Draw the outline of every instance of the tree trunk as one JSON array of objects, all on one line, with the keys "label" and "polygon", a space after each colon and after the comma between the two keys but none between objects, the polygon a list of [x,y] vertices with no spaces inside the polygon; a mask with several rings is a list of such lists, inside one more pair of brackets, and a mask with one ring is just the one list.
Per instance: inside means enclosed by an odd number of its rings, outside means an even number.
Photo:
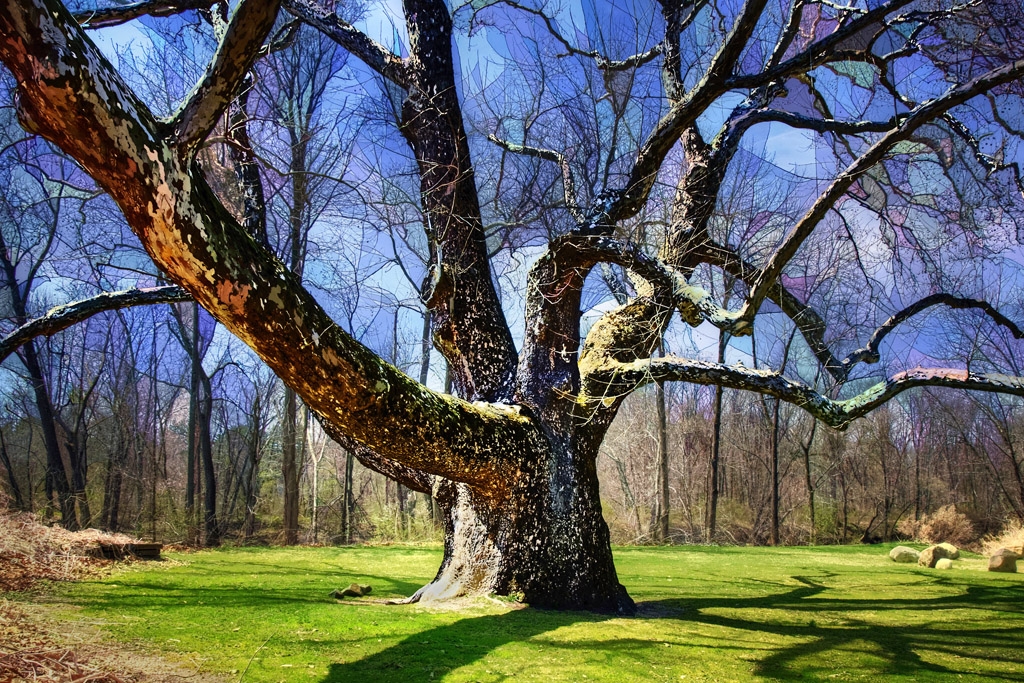
[{"label": "tree trunk", "polygon": [[34,341],[23,346],[22,357],[29,376],[40,420],[40,425],[47,457],[45,476],[48,505],[51,500],[50,495],[56,494],[61,512],[61,525],[70,530],[76,530],[80,528],[77,517],[72,489],[60,447],[55,417],[44,377],[36,354]]},{"label": "tree trunk", "polygon": [[[191,337],[183,337],[183,341],[188,345],[187,351],[190,359],[190,377],[189,390],[190,394],[188,418],[188,434],[185,499],[184,505],[189,543],[195,543],[198,536],[195,517],[195,497],[196,469],[199,435],[198,427],[200,379],[201,366],[199,336],[199,307],[197,302],[191,305],[192,313],[192,328]],[[183,336],[185,331],[185,326],[181,325]]]},{"label": "tree trunk", "polygon": [[203,372],[202,377],[203,396],[200,405],[200,428],[199,432],[200,442],[200,454],[203,476],[204,514],[204,545],[208,547],[220,546],[220,528],[216,512],[217,504],[217,492],[216,473],[213,460],[211,427],[213,406],[212,387],[208,377]]},{"label": "tree trunk", "polygon": [[14,499],[16,509],[21,510],[26,510],[26,508],[13,466],[8,453],[2,430],[0,430],[0,460],[7,471],[8,475],[8,479]]},{"label": "tree trunk", "polygon": [[354,459],[353,454],[346,449],[344,471],[343,494],[342,525],[342,533],[343,541],[346,545],[352,543],[353,533],[354,500],[353,485],[353,477]]},{"label": "tree trunk", "polygon": [[771,480],[771,498],[770,541],[772,546],[780,545],[779,492],[779,421],[780,401],[776,398],[773,402],[771,434],[770,470]]},{"label": "tree trunk", "polygon": [[283,544],[288,545],[295,545],[298,539],[299,495],[297,460],[297,403],[295,391],[285,386],[284,397],[284,408],[282,438],[282,473],[284,486],[283,507],[283,521],[284,527]]},{"label": "tree trunk", "polygon": [[109,457],[104,489],[104,495],[101,513],[101,523],[104,529],[111,532],[118,532],[120,523],[120,514],[124,468],[127,455],[123,441],[125,435],[119,434]]},{"label": "tree trunk", "polygon": [[664,384],[659,382],[656,386],[657,390],[656,398],[657,404],[658,430],[658,458],[657,481],[657,520],[655,540],[662,542],[668,541],[669,531],[670,503],[668,437],[666,399]]},{"label": "tree trunk", "polygon": [[[631,614],[635,605],[618,581],[612,558],[609,534],[601,509],[596,463],[598,442],[561,448],[538,449],[537,457],[524,460],[533,466],[523,473],[506,499],[497,505],[467,486],[444,480],[433,494],[443,512],[444,558],[434,581],[418,591],[410,601],[445,599],[462,595],[485,594],[516,595],[534,607],[558,609],[580,609]],[[521,450],[525,444],[510,444],[510,450]]]},{"label": "tree trunk", "polygon": [[[705,541],[709,543],[714,541],[717,523],[717,508],[719,492],[719,463],[721,442],[722,403],[723,387],[716,386],[714,392],[713,421],[712,437],[708,479],[707,504],[707,513],[705,533]],[[719,331],[718,362],[723,364],[728,340],[726,333]]]},{"label": "tree trunk", "polygon": [[259,482],[258,475],[260,443],[262,439],[260,415],[261,411],[261,397],[257,386],[250,410],[249,436],[246,446],[246,462],[243,471],[243,483],[245,499],[245,509],[243,525],[243,539],[249,539],[255,534],[256,520],[255,508],[257,503]]}]

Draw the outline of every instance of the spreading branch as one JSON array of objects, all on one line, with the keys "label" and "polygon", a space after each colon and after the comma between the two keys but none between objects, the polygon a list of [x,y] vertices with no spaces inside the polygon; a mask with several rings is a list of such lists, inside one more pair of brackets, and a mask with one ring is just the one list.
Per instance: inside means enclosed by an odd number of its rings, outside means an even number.
[{"label": "spreading branch", "polygon": [[538,427],[509,406],[469,402],[435,392],[408,377],[339,328],[297,277],[264,247],[257,243],[223,206],[195,168],[162,133],[164,129],[105,60],[60,2],[53,0],[0,0],[0,57],[18,83],[23,118],[40,135],[77,160],[121,208],[127,222],[155,263],[231,332],[251,347],[320,419],[367,448],[406,467],[469,484],[482,496],[500,499],[517,480],[518,455],[507,444],[520,444],[524,453],[544,447]]},{"label": "spreading branch", "polygon": [[828,36],[810,45],[799,54],[774,66],[752,75],[730,75],[738,55],[737,50],[743,51],[738,39],[753,30],[756,23],[757,6],[751,3],[747,5],[712,62],[712,66],[699,83],[677,102],[657,124],[640,149],[625,186],[605,210],[607,222],[625,220],[640,211],[648,197],[666,157],[686,129],[690,128],[715,100],[729,90],[755,88],[767,85],[798,73],[804,73],[834,59],[834,51],[842,42],[880,21],[888,14],[908,4],[912,0],[893,0],[851,21]]},{"label": "spreading branch", "polygon": [[867,344],[848,355],[841,363],[847,371],[855,364],[862,362],[870,364],[879,362],[880,357],[878,349],[883,339],[899,325],[920,312],[937,305],[945,305],[958,310],[978,309],[999,325],[1006,328],[1016,340],[1024,338],[1024,331],[987,301],[958,297],[945,293],[939,293],[924,298],[903,309],[886,320],[871,336]]},{"label": "spreading branch", "polygon": [[403,88],[408,88],[410,83],[407,64],[401,58],[342,19],[315,0],[283,0],[282,5],[284,9],[296,17],[316,28],[356,56],[377,73]]},{"label": "spreading branch", "polygon": [[527,6],[512,0],[500,0],[492,5],[503,4],[516,10],[538,17],[543,21],[548,32],[565,50],[565,54],[558,56],[580,56],[594,60],[599,70],[610,72],[628,70],[642,66],[652,61],[664,52],[664,44],[660,43],[645,52],[636,54],[621,60],[610,59],[595,50],[586,50],[576,47],[565,38],[555,25],[553,20],[544,10]]},{"label": "spreading branch", "polygon": [[732,366],[672,356],[662,358],[646,359],[623,363],[606,360],[601,367],[592,369],[585,375],[584,388],[579,400],[583,405],[600,404],[609,398],[651,382],[678,381],[746,390],[775,397],[799,407],[832,427],[843,429],[853,420],[866,414],[906,390],[917,387],[935,386],[1024,396],[1024,378],[993,373],[976,373],[965,370],[916,368],[896,374],[849,399],[833,400],[801,382],[790,379],[778,372],[748,368],[738,364]]},{"label": "spreading branch", "polygon": [[144,16],[166,17],[192,10],[208,10],[220,0],[147,0],[126,5],[79,11],[72,15],[78,23],[89,29],[101,29],[120,25]]},{"label": "spreading branch", "polygon": [[27,323],[0,339],[0,363],[18,348],[33,339],[42,336],[50,336],[66,329],[99,313],[142,305],[191,301],[191,296],[179,287],[172,285],[149,288],[131,289],[113,292],[105,292],[90,298],[52,308],[46,314]]},{"label": "spreading branch", "polygon": [[883,159],[896,144],[908,139],[920,127],[942,115],[947,111],[992,88],[1024,76],[1024,58],[992,70],[964,84],[953,87],[946,94],[919,106],[896,128],[887,133],[851,164],[837,177],[802,218],[791,229],[764,268],[748,295],[732,332],[736,334],[750,334],[751,322],[768,290],[777,280],[786,266],[818,224],[861,175]]}]

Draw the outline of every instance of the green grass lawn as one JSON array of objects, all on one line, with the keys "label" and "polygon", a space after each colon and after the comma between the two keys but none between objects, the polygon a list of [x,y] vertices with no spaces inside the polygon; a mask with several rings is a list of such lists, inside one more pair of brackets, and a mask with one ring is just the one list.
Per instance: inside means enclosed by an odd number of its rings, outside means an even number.
[{"label": "green grass lawn", "polygon": [[619,548],[616,553],[620,578],[640,606],[638,618],[521,609],[485,599],[458,610],[334,601],[328,591],[355,581],[373,584],[373,598],[406,596],[432,577],[440,558],[439,548],[399,547],[232,549],[170,556],[181,563],[143,564],[98,581],[54,586],[52,601],[82,608],[68,617],[99,622],[115,637],[161,653],[202,661],[206,670],[244,681],[554,681],[847,680],[1024,680],[1024,575],[990,575],[979,558],[959,560],[955,569],[944,571],[894,564],[885,556],[889,546],[798,548]]}]

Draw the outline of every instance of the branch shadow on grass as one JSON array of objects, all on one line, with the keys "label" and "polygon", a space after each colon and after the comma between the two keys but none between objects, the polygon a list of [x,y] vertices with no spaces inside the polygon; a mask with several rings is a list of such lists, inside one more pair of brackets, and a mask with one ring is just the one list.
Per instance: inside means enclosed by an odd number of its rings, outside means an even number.
[{"label": "branch shadow on grass", "polygon": [[[895,676],[932,679],[966,675],[979,679],[1024,681],[1024,637],[1020,622],[1024,617],[1024,604],[1020,584],[967,586],[957,595],[939,597],[855,598],[830,595],[825,576],[795,576],[777,592],[755,597],[691,597],[638,603],[640,619],[677,621],[681,628],[673,630],[675,645],[697,647],[691,640],[698,633],[713,633],[718,648],[755,658],[753,669],[737,667],[736,676],[754,675],[767,680],[818,679],[846,670],[851,675],[879,680]],[[571,624],[604,622],[612,616],[580,612],[554,612],[526,609],[470,618],[417,633],[392,646],[356,661],[332,664],[322,683],[362,680],[385,681],[428,681],[475,663],[506,644],[524,641]],[[627,637],[605,640],[542,643],[556,660],[560,649],[589,650],[613,667],[634,667],[661,655],[651,652],[660,642]],[[961,623],[954,610],[984,610],[991,624]],[[872,614],[911,611],[931,613],[929,618],[879,619]],[[922,577],[939,586],[953,581],[931,574]],[[487,672],[497,681],[518,672]]]}]

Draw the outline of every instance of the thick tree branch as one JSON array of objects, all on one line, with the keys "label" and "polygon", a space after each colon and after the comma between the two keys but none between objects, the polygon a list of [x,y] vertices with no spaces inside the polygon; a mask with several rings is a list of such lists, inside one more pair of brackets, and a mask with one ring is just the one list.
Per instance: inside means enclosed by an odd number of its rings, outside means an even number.
[{"label": "thick tree branch", "polygon": [[260,53],[263,44],[274,24],[281,0],[243,0],[230,19],[226,32],[203,78],[192,91],[171,122],[170,126],[182,158],[190,158],[227,109]]},{"label": "thick tree branch", "polygon": [[430,254],[430,269],[420,291],[431,312],[431,324],[435,346],[443,353],[452,372],[454,386],[462,397],[489,401],[508,402],[512,400],[518,356],[502,305],[495,289],[471,155],[458,94],[452,50],[452,19],[445,0],[405,0],[404,9],[409,37],[409,93],[402,105],[400,129],[413,151],[419,168],[420,194]]},{"label": "thick tree branch", "polygon": [[401,58],[342,19],[315,0],[282,0],[283,8],[296,17],[318,29],[348,51],[356,56],[372,69],[387,79],[404,88],[408,88],[410,83],[407,65]]},{"label": "thick tree branch", "polygon": [[607,209],[607,222],[612,223],[635,215],[646,201],[664,159],[683,131],[693,125],[698,117],[725,91],[724,82],[731,73],[750,36],[756,26],[768,0],[747,0],[701,81],[679,100],[659,122],[641,148],[625,188]]},{"label": "thick tree branch", "polygon": [[954,107],[998,85],[1012,81],[1024,76],[1024,58],[992,70],[964,84],[953,87],[944,95],[918,107],[896,128],[885,135],[845,169],[832,183],[802,218],[791,229],[764,268],[751,290],[732,329],[733,334],[742,335],[750,333],[752,320],[769,289],[777,280],[785,267],[817,225],[861,175],[880,161],[899,142],[906,140],[919,128]]},{"label": "thick tree branch", "polygon": [[0,339],[0,363],[19,347],[36,337],[53,335],[102,312],[143,305],[189,301],[193,298],[179,287],[171,285],[158,287],[106,292],[87,299],[51,308],[46,314],[27,323]]},{"label": "thick tree branch", "polygon": [[218,0],[146,0],[131,4],[76,12],[72,15],[80,24],[89,29],[107,28],[120,25],[144,16],[152,16],[161,17],[170,16],[191,10],[209,10]]},{"label": "thick tree branch", "polygon": [[924,386],[935,386],[1024,396],[1024,378],[999,374],[974,373],[966,370],[915,368],[895,375],[846,400],[833,400],[806,385],[775,372],[669,356],[664,358],[638,360],[630,363],[618,363],[605,359],[601,366],[590,369],[584,375],[584,391],[578,400],[585,405],[600,404],[619,394],[651,382],[682,381],[751,391],[772,396],[800,407],[832,427],[843,429],[853,420],[866,414],[906,390]]},{"label": "thick tree branch", "polygon": [[819,119],[783,111],[770,109],[752,111],[744,116],[745,122],[747,128],[758,123],[767,122],[777,122],[782,123],[790,127],[814,131],[820,133],[831,133],[841,135],[853,135],[865,133],[886,133],[894,128],[907,116],[905,115],[885,121],[840,121],[833,119]]},{"label": "thick tree branch", "polygon": [[551,246],[556,258],[563,263],[571,261],[573,267],[590,268],[601,262],[617,264],[631,271],[656,286],[671,292],[671,299],[685,321],[695,326],[706,320],[719,328],[730,327],[734,314],[716,304],[711,294],[699,286],[690,284],[680,271],[658,259],[646,255],[633,244],[621,242],[611,237],[568,235]]},{"label": "thick tree branch", "polygon": [[430,475],[379,455],[361,443],[353,439],[329,423],[321,421],[326,434],[345,449],[349,451],[366,467],[383,475],[412,490],[428,494],[432,493],[432,479]]},{"label": "thick tree branch", "polygon": [[[520,455],[544,447],[537,426],[508,406],[468,402],[431,391],[384,361],[337,326],[293,273],[242,229],[186,159],[160,135],[162,129],[57,0],[0,0],[0,58],[17,80],[23,119],[38,133],[78,161],[122,209],[128,223],[155,263],[228,329],[257,352],[270,368],[300,395],[317,416],[372,451],[413,469],[470,484],[481,495],[499,499],[517,479]],[[508,449],[509,444],[521,444],[523,452]]]}]

